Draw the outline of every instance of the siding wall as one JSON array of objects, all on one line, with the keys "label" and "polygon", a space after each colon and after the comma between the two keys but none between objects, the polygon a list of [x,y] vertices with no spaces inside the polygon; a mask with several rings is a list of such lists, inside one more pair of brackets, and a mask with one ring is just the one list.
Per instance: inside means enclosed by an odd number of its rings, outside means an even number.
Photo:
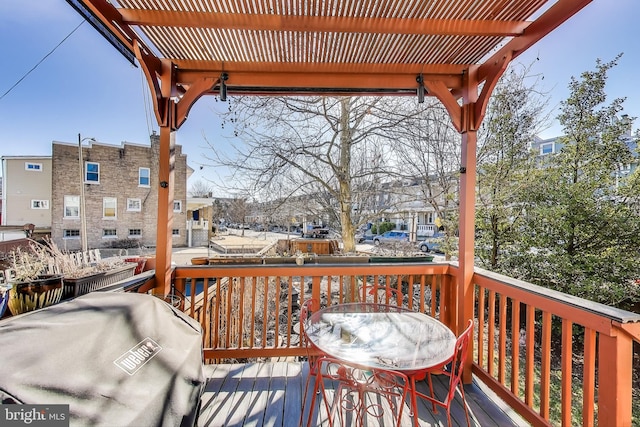
[{"label": "siding wall", "polygon": [[[51,202],[52,194],[51,176],[52,164],[51,157],[47,156],[38,157],[26,156],[7,157],[2,157],[3,167],[4,202],[3,207],[2,225],[16,225],[21,226],[31,223],[38,227],[46,228],[50,226],[52,218]],[[45,209],[32,209],[32,200],[47,201],[50,206]],[[42,165],[41,170],[25,170],[25,163],[33,163]]]}]

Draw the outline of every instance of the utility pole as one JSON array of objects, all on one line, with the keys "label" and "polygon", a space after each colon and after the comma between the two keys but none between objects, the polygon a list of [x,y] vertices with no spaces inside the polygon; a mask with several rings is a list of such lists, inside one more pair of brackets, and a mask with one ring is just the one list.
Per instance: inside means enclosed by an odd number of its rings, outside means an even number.
[{"label": "utility pole", "polygon": [[95,141],[95,138],[86,138],[82,139],[80,133],[78,134],[79,154],[79,161],[80,183],[80,208],[81,230],[81,238],[82,250],[85,254],[88,250],[87,230],[86,221],[85,203],[84,186],[84,172],[82,143],[86,139],[87,140]]}]

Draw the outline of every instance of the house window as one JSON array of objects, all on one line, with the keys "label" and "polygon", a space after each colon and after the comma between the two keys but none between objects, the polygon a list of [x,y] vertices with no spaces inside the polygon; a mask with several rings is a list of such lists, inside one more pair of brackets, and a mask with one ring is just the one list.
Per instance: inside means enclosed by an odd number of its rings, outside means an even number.
[{"label": "house window", "polygon": [[64,218],[79,218],[80,200],[79,196],[64,196]]},{"label": "house window", "polygon": [[37,163],[25,162],[25,170],[30,171],[34,171],[41,172],[42,170],[43,165],[41,163]]},{"label": "house window", "polygon": [[103,197],[103,219],[117,219],[117,199],[114,197]]},{"label": "house window", "polygon": [[85,162],[85,183],[99,183],[100,171],[99,173],[100,166],[99,168],[99,163],[91,162]]},{"label": "house window", "polygon": [[150,169],[141,167],[140,169],[139,167],[139,186],[145,187],[149,187],[150,185]]},{"label": "house window", "polygon": [[176,212],[181,212],[182,210],[182,202],[180,201],[174,201],[173,206],[173,211]]},{"label": "house window", "polygon": [[63,237],[66,238],[79,238],[80,234],[80,230],[78,229],[64,229],[63,232]]},{"label": "house window", "polygon": [[34,209],[49,209],[49,201],[47,200],[31,200],[31,208]]},{"label": "house window", "polygon": [[106,238],[113,238],[117,237],[117,234],[116,229],[103,229],[103,237]]},{"label": "house window", "polygon": [[141,237],[141,229],[129,229],[128,236],[131,238],[137,238]]},{"label": "house window", "polygon": [[137,211],[137,212],[141,211],[141,199],[128,198],[127,201],[127,211]]},{"label": "house window", "polygon": [[180,234],[179,229],[173,229],[172,231],[172,235],[175,236],[179,236]]},{"label": "house window", "polygon": [[554,152],[554,148],[553,143],[545,143],[547,144],[542,144],[540,147],[540,154],[543,155],[550,154]]}]

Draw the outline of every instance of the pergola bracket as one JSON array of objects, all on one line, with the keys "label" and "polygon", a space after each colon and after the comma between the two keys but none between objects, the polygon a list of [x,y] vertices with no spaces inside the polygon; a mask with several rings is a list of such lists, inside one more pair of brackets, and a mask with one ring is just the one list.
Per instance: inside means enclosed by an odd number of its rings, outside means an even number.
[{"label": "pergola bracket", "polygon": [[191,85],[177,103],[176,123],[176,127],[180,128],[185,121],[191,108],[198,99],[205,94],[211,91],[211,89],[221,80],[218,78],[203,78],[198,80],[193,84]]}]

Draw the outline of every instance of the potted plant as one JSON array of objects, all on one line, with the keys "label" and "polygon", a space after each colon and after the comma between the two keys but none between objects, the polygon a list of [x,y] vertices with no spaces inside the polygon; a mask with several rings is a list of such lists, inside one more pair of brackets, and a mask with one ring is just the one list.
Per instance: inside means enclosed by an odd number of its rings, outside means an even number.
[{"label": "potted plant", "polygon": [[62,299],[76,297],[99,289],[133,276],[139,264],[126,261],[118,257],[103,259],[96,258],[92,260],[87,254],[64,254],[52,240],[45,240],[44,249],[49,253],[51,258],[49,262],[54,270],[62,275],[63,289]]},{"label": "potted plant", "polygon": [[61,300],[63,289],[61,274],[48,274],[49,262],[50,257],[43,247],[32,244],[28,249],[18,248],[10,253],[9,258],[10,267],[7,271],[6,280],[11,287],[9,288],[7,304],[11,313],[15,315],[45,307],[56,303]]},{"label": "potted plant", "polygon": [[0,319],[2,318],[6,310],[9,296],[9,290],[12,286],[13,285],[2,283],[0,283]]}]

